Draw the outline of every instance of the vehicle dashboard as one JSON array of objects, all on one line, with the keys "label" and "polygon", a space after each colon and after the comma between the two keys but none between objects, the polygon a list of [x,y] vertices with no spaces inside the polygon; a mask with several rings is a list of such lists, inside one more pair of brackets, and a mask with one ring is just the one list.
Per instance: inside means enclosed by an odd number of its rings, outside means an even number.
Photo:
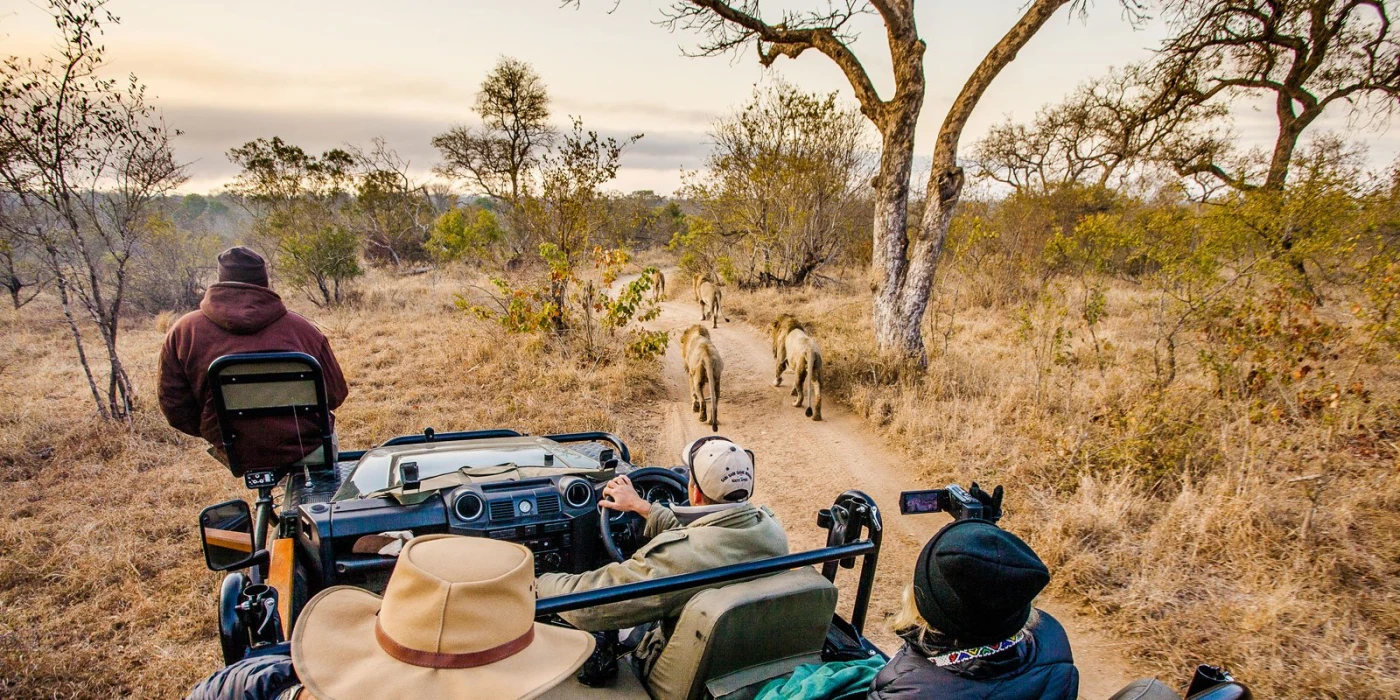
[{"label": "vehicle dashboard", "polygon": [[[615,475],[633,471],[631,465],[616,459],[605,448],[600,455],[608,459],[592,462],[593,469],[580,469],[589,450],[559,449],[545,441],[545,450],[560,455],[566,469],[533,468],[517,469],[483,478],[464,478],[467,482],[433,489],[414,498],[396,498],[393,494],[343,497],[355,474],[340,470],[340,492],[330,501],[292,504],[295,521],[291,528],[302,555],[297,558],[313,591],[333,585],[353,585],[380,593],[396,560],[355,545],[365,536],[406,531],[416,535],[443,533],[494,538],[521,544],[534,551],[536,573],[556,572],[575,573],[591,570],[609,561],[599,534],[599,507],[603,486]],[[654,502],[685,502],[686,496],[664,479],[642,477],[633,483],[641,496]],[[436,445],[437,459],[456,448],[464,456],[504,450],[500,440]],[[385,456],[372,449],[358,458],[361,467]],[[620,517],[609,520],[616,533],[626,529]],[[524,438],[512,442],[531,441],[529,449],[538,449],[540,438]],[[477,474],[481,466],[463,466],[464,474]],[[421,460],[423,448],[402,451]]]}]

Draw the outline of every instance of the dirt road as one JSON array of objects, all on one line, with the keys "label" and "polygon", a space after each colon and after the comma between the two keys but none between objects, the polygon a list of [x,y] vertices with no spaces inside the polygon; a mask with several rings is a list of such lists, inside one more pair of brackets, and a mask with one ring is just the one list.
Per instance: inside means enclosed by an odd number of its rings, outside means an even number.
[{"label": "dirt road", "polygon": [[[903,587],[910,581],[919,549],[947,519],[942,515],[902,516],[898,513],[898,495],[901,490],[939,486],[910,482],[904,458],[884,445],[860,419],[828,399],[823,405],[824,421],[814,422],[791,405],[792,372],[787,372],[781,388],[772,387],[773,360],[766,336],[750,326],[722,321],[710,334],[724,361],[718,432],[757,453],[755,502],[769,505],[784,523],[794,552],[823,546],[825,532],[815,525],[816,510],[828,506],[845,489],[859,489],[872,496],[882,509],[885,539],[866,633],[890,653],[899,647],[898,640],[885,629],[885,617],[893,610]],[[692,414],[678,339],[683,328],[700,321],[700,311],[680,273],[668,270],[674,299],[663,303],[660,317],[648,324],[652,329],[674,331],[664,362],[668,401],[655,407],[660,463],[673,463],[686,442],[712,432]],[[1088,629],[1071,610],[1048,600],[1040,603],[1068,628],[1081,677],[1081,698],[1106,699],[1135,676],[1110,640]],[[855,569],[837,574],[847,614],[856,587]]]}]

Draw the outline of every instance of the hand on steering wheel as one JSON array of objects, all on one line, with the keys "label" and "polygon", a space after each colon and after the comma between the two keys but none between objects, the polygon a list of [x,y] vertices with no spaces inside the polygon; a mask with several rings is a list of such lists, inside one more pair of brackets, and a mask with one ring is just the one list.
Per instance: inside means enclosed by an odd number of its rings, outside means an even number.
[{"label": "hand on steering wheel", "polygon": [[604,500],[600,500],[599,504],[603,509],[625,512],[632,512],[646,518],[650,514],[652,504],[640,496],[633,486],[630,479],[624,475],[619,475],[607,483],[603,490]]},{"label": "hand on steering wheel", "polygon": [[[687,504],[686,493],[686,483],[683,477],[671,469],[658,467],[644,467],[631,471],[625,476],[618,475],[604,486],[602,496],[598,501],[600,508],[599,518],[600,538],[605,550],[614,562],[623,562],[631,555],[619,547],[618,540],[631,549],[641,545],[646,517],[651,513],[653,504],[642,498],[633,485],[634,478],[654,493],[658,485],[673,496],[666,502],[682,505]],[[615,538],[614,531],[615,527],[623,533]]]}]

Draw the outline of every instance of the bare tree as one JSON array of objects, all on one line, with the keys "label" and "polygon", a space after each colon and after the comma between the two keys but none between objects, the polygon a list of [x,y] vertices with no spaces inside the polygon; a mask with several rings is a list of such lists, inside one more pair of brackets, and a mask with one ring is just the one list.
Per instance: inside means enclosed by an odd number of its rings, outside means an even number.
[{"label": "bare tree", "polygon": [[482,193],[515,206],[519,206],[530,172],[539,165],[540,156],[553,142],[555,132],[548,122],[550,114],[548,91],[541,78],[528,63],[508,57],[501,57],[481,85],[474,108],[482,122],[481,127],[457,126],[433,138],[432,142],[444,158],[437,171],[448,177],[465,180]]},{"label": "bare tree", "polygon": [[[56,56],[37,60],[7,59],[0,75],[0,137],[14,152],[0,167],[0,176],[17,200],[55,280],[63,310],[100,415],[128,419],[135,401],[135,389],[118,354],[120,325],[132,257],[146,237],[148,218],[157,201],[185,180],[184,168],[174,160],[170,139],[173,135],[146,100],[144,88],[132,75],[126,82],[101,77],[104,48],[95,42],[103,24],[117,22],[100,0],[50,0],[49,7],[63,39]],[[109,361],[106,399],[100,395],[86,356],[81,329],[74,315],[74,303],[96,326]]]},{"label": "bare tree", "polygon": [[387,145],[383,138],[375,137],[369,149],[351,148],[351,153],[360,171],[356,184],[356,197],[352,208],[365,245],[366,255],[371,261],[388,261],[397,267],[407,260],[422,260],[428,256],[424,247],[438,212],[432,194],[426,185],[413,179],[408,173],[409,163]]},{"label": "bare tree", "polygon": [[1267,168],[1254,178],[1225,162],[1229,144],[1219,139],[1196,139],[1177,144],[1165,154],[1182,175],[1206,174],[1235,189],[1282,191],[1301,135],[1333,104],[1345,103],[1355,115],[1367,112],[1384,119],[1400,104],[1400,39],[1389,21],[1387,4],[1379,0],[1172,0],[1167,4],[1172,36],[1162,47],[1153,79],[1165,88],[1154,108],[1159,113],[1193,109],[1246,95],[1271,97],[1277,129]]},{"label": "bare tree", "polygon": [[[958,144],[973,110],[994,79],[1062,5],[1082,6],[1081,0],[1032,0],[1014,26],[992,47],[962,87],[940,127],[933,155],[927,199],[916,238],[909,235],[910,180],[914,153],[915,129],[925,98],[924,42],[919,36],[915,19],[915,0],[828,0],[824,9],[808,11],[785,10],[776,21],[765,20],[758,0],[676,0],[667,12],[665,26],[696,31],[703,37],[695,54],[713,57],[754,45],[761,64],[768,67],[782,55],[792,59],[812,49],[832,60],[850,83],[863,114],[875,125],[881,136],[881,157],[873,185],[875,192],[872,252],[873,324],[879,348],[921,361],[926,359],[921,325],[953,212],[963,189],[964,173],[958,162]],[[883,20],[896,91],[888,98],[881,97],[860,58],[852,51],[851,19],[873,11]],[[1137,0],[1124,0],[1129,11],[1137,11]]]},{"label": "bare tree", "polygon": [[1158,92],[1152,74],[1139,66],[1130,66],[1084,83],[1061,103],[1040,109],[1030,124],[1008,122],[992,127],[987,136],[974,146],[974,175],[1011,186],[1015,189],[1044,192],[1069,183],[1102,187],[1125,181],[1133,171],[1133,166],[1144,162],[1167,142],[1179,142],[1182,134],[1200,135],[1203,124],[1224,114],[1223,105],[1155,114],[1152,108]]},{"label": "bare tree", "polygon": [[14,310],[21,309],[38,296],[47,281],[36,239],[32,234],[33,228],[32,223],[26,220],[24,209],[15,197],[7,193],[0,193],[0,285],[9,293]]}]

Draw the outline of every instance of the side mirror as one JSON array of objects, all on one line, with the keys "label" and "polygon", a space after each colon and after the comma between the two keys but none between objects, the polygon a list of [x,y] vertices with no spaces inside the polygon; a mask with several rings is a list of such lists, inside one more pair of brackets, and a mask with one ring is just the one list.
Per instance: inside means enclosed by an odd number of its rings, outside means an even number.
[{"label": "side mirror", "polygon": [[202,546],[207,566],[213,571],[227,571],[245,567],[257,561],[258,557],[254,550],[253,521],[248,504],[242,500],[233,500],[207,507],[201,511],[199,518]]}]

